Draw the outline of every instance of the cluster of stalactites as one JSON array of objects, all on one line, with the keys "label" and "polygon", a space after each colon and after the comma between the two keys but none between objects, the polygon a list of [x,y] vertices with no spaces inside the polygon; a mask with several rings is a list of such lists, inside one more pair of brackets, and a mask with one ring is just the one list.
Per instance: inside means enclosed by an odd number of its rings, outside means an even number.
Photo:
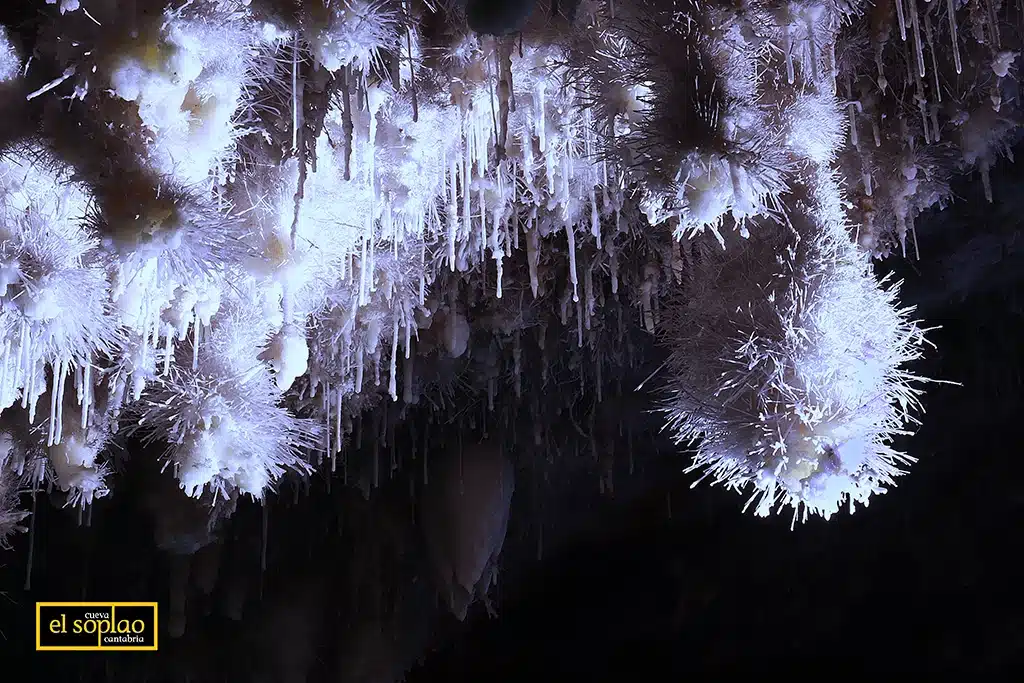
[{"label": "cluster of stalactites", "polygon": [[[392,4],[355,2],[310,9],[297,23],[271,21],[230,0],[198,3],[143,3],[149,11],[121,17],[113,3],[95,3],[87,9],[64,5],[40,34],[41,69],[51,65],[60,75],[17,94],[32,102],[69,98],[72,110],[47,123],[59,130],[62,116],[81,119],[127,170],[127,178],[105,179],[87,141],[71,143],[57,129],[32,145],[82,176],[85,205],[70,215],[44,215],[41,231],[62,220],[89,245],[98,302],[110,330],[86,330],[74,354],[42,356],[26,375],[28,351],[5,354],[5,367],[15,362],[11,393],[31,412],[48,391],[53,405],[44,449],[61,443],[64,387],[73,376],[85,416],[96,392],[108,391],[103,426],[88,437],[100,450],[120,420],[139,421],[143,430],[170,442],[175,472],[190,493],[236,481],[238,469],[216,453],[247,433],[235,379],[223,373],[272,371],[279,405],[298,378],[310,374],[298,403],[321,395],[327,422],[334,423],[344,397],[364,390],[366,370],[390,363],[387,391],[397,400],[396,358],[409,355],[418,327],[431,317],[426,295],[439,267],[464,273],[494,262],[493,295],[503,297],[503,263],[525,240],[534,295],[543,291],[543,240],[548,234],[569,241],[564,265],[575,301],[594,308],[591,274],[577,272],[577,229],[601,245],[603,225],[620,214],[623,181],[615,166],[597,159],[597,139],[589,115],[553,67],[565,57],[558,44],[530,44],[514,56],[511,42],[476,37],[463,30],[442,68],[427,69],[423,39]],[[270,472],[299,463],[293,448],[241,453]],[[379,69],[388,53],[401,50],[403,39],[412,60],[400,61],[393,78],[380,80]],[[466,346],[458,312],[450,314],[449,352],[458,357]],[[231,321],[242,311],[259,311],[243,335]],[[48,173],[29,156],[18,161],[29,175]],[[160,408],[173,403],[183,415],[165,424]],[[12,335],[8,343],[24,350],[39,341]],[[255,351],[227,338],[231,333],[252,341]],[[73,321],[52,315],[54,330]],[[317,110],[315,92],[330,104]],[[258,496],[262,486],[243,487]]]},{"label": "cluster of stalactites", "polygon": [[914,220],[933,206],[941,207],[951,200],[950,182],[959,174],[977,172],[991,202],[990,167],[1004,156],[1011,158],[1020,116],[1016,94],[1023,15],[1017,6],[997,0],[945,1],[896,0],[874,5],[846,33],[846,58],[838,92],[848,101],[849,143],[840,163],[853,201],[850,218],[859,226],[859,244],[877,257],[896,251],[919,259]]},{"label": "cluster of stalactites", "polygon": [[[459,359],[470,351],[475,327],[495,323],[491,315],[472,320],[466,300],[434,292],[439,276],[465,279],[503,311],[511,288],[549,306],[580,346],[623,299],[650,333],[679,320],[663,314],[662,297],[686,279],[688,251],[661,234],[689,242],[713,232],[720,247],[743,251],[743,238],[784,211],[793,187],[816,183],[820,168],[836,167],[854,201],[845,210],[862,248],[880,254],[889,234],[913,233],[913,216],[947,195],[950,170],[989,164],[1013,126],[1010,98],[1002,95],[1013,71],[1015,37],[999,30],[1011,10],[989,0],[963,5],[895,0],[870,9],[832,1],[705,5],[694,2],[580,3],[573,25],[552,29],[541,3],[518,37],[476,36],[455,8],[385,0],[302,3],[301,10],[279,2],[139,0],[129,16],[112,0],[55,7],[36,43],[37,61],[26,71],[0,34],[0,74],[12,79],[14,93],[46,111],[42,139],[28,142],[58,163],[40,166],[38,153],[18,159],[30,177],[65,168],[79,179],[85,207],[75,216],[45,208],[19,235],[61,224],[87,258],[68,268],[66,282],[88,281],[100,326],[59,314],[30,325],[16,287],[35,292],[38,275],[13,268],[1,331],[17,378],[8,394],[29,409],[50,394],[52,435],[31,447],[51,450],[63,442],[62,405],[76,394],[84,413],[104,394],[96,419],[83,418],[80,440],[98,453],[122,421],[170,444],[173,469],[189,493],[235,488],[257,495],[283,471],[306,468],[307,450],[339,453],[351,416],[384,398],[415,400],[414,359],[437,349]],[[519,335],[524,315],[501,315],[500,335]],[[506,267],[522,249],[528,267],[511,271],[529,282],[510,281]],[[75,489],[63,455],[53,472]],[[273,438],[262,438],[261,423],[278,425]],[[100,472],[96,456],[77,465]],[[44,106],[65,99],[59,114]],[[966,16],[973,31],[957,29]]]}]

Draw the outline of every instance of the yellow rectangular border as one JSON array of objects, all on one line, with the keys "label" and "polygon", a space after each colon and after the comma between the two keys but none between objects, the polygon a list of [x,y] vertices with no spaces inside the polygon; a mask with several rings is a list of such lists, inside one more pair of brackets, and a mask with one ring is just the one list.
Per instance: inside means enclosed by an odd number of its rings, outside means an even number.
[{"label": "yellow rectangular border", "polygon": [[[159,602],[105,602],[87,601],[83,602],[71,601],[63,602],[36,602],[36,637],[35,641],[36,651],[157,651],[159,643]],[[142,647],[120,646],[71,646],[65,647],[40,645],[41,638],[40,625],[41,607],[110,607],[112,612],[119,606],[126,607],[151,607],[153,611],[154,645]]]}]

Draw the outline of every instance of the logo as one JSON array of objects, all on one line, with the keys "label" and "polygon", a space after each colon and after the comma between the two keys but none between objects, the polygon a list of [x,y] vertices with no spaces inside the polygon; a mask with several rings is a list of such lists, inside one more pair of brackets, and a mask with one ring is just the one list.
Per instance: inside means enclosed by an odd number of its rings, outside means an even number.
[{"label": "logo", "polygon": [[157,621],[158,607],[156,602],[37,602],[36,607],[36,650],[51,651],[94,651],[157,650]]}]

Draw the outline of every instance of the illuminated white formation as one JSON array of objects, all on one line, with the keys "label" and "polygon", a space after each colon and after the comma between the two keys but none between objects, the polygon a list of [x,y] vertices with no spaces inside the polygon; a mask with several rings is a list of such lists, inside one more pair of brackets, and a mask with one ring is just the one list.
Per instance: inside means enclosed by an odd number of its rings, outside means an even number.
[{"label": "illuminated white formation", "polygon": [[[329,454],[333,468],[359,414],[389,399],[416,406],[427,382],[452,382],[438,356],[475,363],[492,408],[504,367],[515,368],[507,388],[518,400],[530,372],[542,387],[549,369],[548,326],[563,325],[580,368],[587,348],[598,395],[625,355],[606,346],[625,337],[620,307],[636,307],[640,327],[661,334],[673,350],[667,411],[679,438],[703,438],[698,463],[732,486],[754,486],[763,512],[780,502],[828,517],[845,501],[863,502],[890,483],[902,459],[886,445],[908,423],[914,396],[903,363],[916,358],[920,334],[896,303],[895,289],[874,280],[869,257],[914,249],[915,217],[949,199],[952,175],[978,169],[986,183],[991,164],[1009,149],[1018,114],[1013,92],[1020,37],[1001,5],[907,0],[871,5],[857,1],[709,3],[579,1],[571,26],[541,1],[520,35],[499,37],[471,33],[457,3],[357,0],[280,3],[269,0],[137,0],[131,13],[113,0],[49,2],[27,73],[7,33],[0,33],[0,81],[41,124],[10,128],[0,162],[0,405],[19,463],[44,448],[50,476],[83,505],[106,491],[106,441],[126,432],[158,440],[186,493],[262,493],[288,470],[307,471]],[[538,338],[542,362],[525,367],[522,348]]]}]

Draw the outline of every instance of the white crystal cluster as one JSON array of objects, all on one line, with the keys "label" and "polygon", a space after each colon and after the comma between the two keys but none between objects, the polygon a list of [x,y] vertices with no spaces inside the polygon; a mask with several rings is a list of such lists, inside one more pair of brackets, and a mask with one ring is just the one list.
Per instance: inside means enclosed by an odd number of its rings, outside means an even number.
[{"label": "white crystal cluster", "polygon": [[[724,251],[694,246],[694,263],[680,299],[671,306],[664,332],[673,347],[669,362],[672,384],[666,408],[679,439],[699,438],[699,450],[693,468],[706,468],[706,477],[742,492],[749,487],[754,510],[761,516],[790,506],[795,521],[814,513],[829,518],[845,504],[867,504],[871,495],[883,492],[913,459],[894,450],[890,441],[913,423],[920,392],[904,365],[922,355],[923,334],[897,304],[898,287],[874,280],[869,260],[849,238],[833,178],[821,175],[793,201],[788,225],[758,222],[745,243]],[[747,290],[751,280],[763,286],[756,294]]]},{"label": "white crystal cluster", "polygon": [[[582,347],[614,299],[637,308],[642,325],[671,344],[669,421],[680,437],[703,439],[697,463],[733,487],[754,486],[764,512],[779,502],[826,516],[889,485],[904,460],[888,442],[908,424],[915,395],[903,365],[916,357],[921,334],[870,269],[870,259],[906,243],[919,213],[948,199],[952,174],[990,167],[1008,148],[1018,115],[1011,94],[1019,39],[996,0],[864,3],[853,0],[724,3],[583,0],[572,23],[550,18],[542,1],[521,35],[477,36],[467,28],[458,3],[388,0],[137,0],[129,13],[113,0],[46,6],[28,66],[0,30],[0,96],[32,108],[41,124],[12,125],[0,140],[0,435],[7,449],[0,461],[0,498],[16,484],[15,463],[48,462],[46,468],[17,469],[23,486],[47,477],[83,505],[109,490],[108,446],[129,433],[161,442],[177,479],[189,495],[237,490],[258,497],[288,470],[304,471],[341,451],[355,414],[380,396],[416,402],[416,357],[440,349],[453,358],[472,354],[475,331],[520,340],[521,315],[471,319],[468,300],[439,295],[439,279],[460,276],[486,298],[553,296],[552,310]],[[666,248],[623,253],[626,234],[665,239]],[[526,271],[505,272],[524,253]]]}]

